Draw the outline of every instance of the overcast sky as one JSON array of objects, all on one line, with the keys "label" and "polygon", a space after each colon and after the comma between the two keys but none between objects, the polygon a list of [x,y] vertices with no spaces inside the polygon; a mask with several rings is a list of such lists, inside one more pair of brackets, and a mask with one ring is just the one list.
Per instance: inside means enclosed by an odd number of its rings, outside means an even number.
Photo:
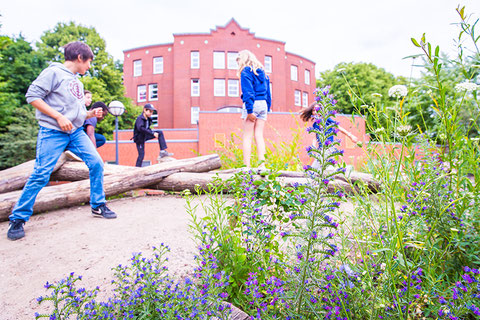
[{"label": "overcast sky", "polygon": [[480,16],[480,0],[405,0],[401,1],[381,0],[275,0],[245,0],[241,1],[215,0],[117,0],[113,1],[91,0],[70,1],[64,0],[5,0],[0,7],[1,34],[12,35],[22,34],[29,42],[38,41],[42,33],[53,28],[59,22],[74,21],[85,26],[94,27],[107,42],[107,50],[115,59],[123,60],[123,50],[146,45],[173,42],[173,33],[205,33],[218,26],[223,26],[233,17],[243,28],[247,28],[257,36],[286,42],[286,50],[303,56],[316,62],[316,77],[322,71],[331,69],[340,62],[370,62],[396,75],[410,76],[412,59],[401,59],[421,52],[411,44],[410,37],[420,38],[425,31],[428,40],[440,46],[442,51],[454,55],[454,40],[458,35],[458,27],[452,24],[459,21],[455,8],[460,4],[466,6],[466,11],[476,19]]}]

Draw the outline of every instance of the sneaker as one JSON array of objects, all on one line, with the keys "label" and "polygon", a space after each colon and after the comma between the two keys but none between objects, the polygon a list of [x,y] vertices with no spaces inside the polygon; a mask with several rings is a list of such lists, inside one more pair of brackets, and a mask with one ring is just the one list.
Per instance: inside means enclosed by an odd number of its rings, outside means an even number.
[{"label": "sneaker", "polygon": [[96,217],[102,217],[108,219],[113,219],[117,217],[116,213],[109,209],[106,205],[107,204],[103,204],[96,208],[93,208],[92,206],[92,215]]},{"label": "sneaker", "polygon": [[13,240],[17,240],[24,237],[25,235],[24,229],[23,224],[24,226],[25,221],[20,219],[16,219],[12,221],[10,221],[9,228],[7,234],[8,239]]},{"label": "sneaker", "polygon": [[161,150],[159,154],[160,159],[161,158],[169,156],[173,156],[173,153],[169,153],[165,148],[165,150]]}]

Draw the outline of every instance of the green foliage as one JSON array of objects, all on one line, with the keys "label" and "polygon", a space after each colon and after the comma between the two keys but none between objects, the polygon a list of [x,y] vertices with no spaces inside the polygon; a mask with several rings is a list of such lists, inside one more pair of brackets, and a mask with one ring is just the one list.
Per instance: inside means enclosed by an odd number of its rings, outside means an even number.
[{"label": "green foliage", "polygon": [[6,131],[0,134],[0,169],[4,169],[15,166],[35,158],[36,150],[36,142],[38,130],[38,126],[31,125],[36,122],[35,115],[35,110],[29,105],[24,105],[15,109],[15,116],[10,124],[6,126]]},{"label": "green foliage", "polygon": [[[317,87],[331,86],[331,92],[335,95],[338,102],[337,106],[340,113],[348,114],[359,113],[365,115],[365,110],[361,108],[364,105],[370,105],[374,103],[386,104],[390,101],[388,95],[388,89],[397,83],[404,83],[404,79],[397,79],[390,73],[370,63],[341,63],[335,66],[333,70],[328,70],[320,73],[320,77],[317,81]],[[348,82],[344,81],[348,78]],[[372,95],[379,94],[380,96]]]},{"label": "green foliage", "polygon": [[0,133],[5,131],[5,127],[11,123],[16,116],[14,110],[25,104],[25,94],[30,84],[46,66],[46,61],[44,57],[33,50],[30,44],[24,40],[22,36],[10,40],[8,45],[0,49]]},{"label": "green foliage", "polygon": [[19,37],[10,40],[6,46],[0,49],[0,169],[4,169],[27,161],[35,158],[35,151],[36,137],[38,130],[35,118],[35,110],[25,102],[25,94],[30,84],[38,75],[46,65],[44,57],[33,50],[30,44],[23,39],[23,37]]}]

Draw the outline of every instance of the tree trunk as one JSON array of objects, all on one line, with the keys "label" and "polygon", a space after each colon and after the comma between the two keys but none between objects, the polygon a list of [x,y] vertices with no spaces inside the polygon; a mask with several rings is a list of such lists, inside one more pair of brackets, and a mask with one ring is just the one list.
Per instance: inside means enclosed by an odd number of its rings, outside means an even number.
[{"label": "tree trunk", "polygon": [[[133,189],[140,188],[154,184],[170,174],[186,170],[199,170],[200,167],[204,170],[217,169],[221,166],[220,158],[215,154],[211,155],[163,163],[141,168],[134,168],[125,172],[104,177],[104,187],[106,196],[110,196],[125,192]],[[90,197],[90,180],[83,180],[75,182],[43,188],[38,195],[34,207],[34,213],[66,207],[88,202]],[[21,193],[21,191],[8,192],[0,195],[0,221],[6,221]]]},{"label": "tree trunk", "polygon": [[[20,189],[24,186],[29,177],[33,171],[35,160],[31,160],[11,168],[0,171],[0,193],[4,193]],[[60,157],[55,166],[53,172],[59,169],[67,160],[67,157],[64,152]]]},{"label": "tree trunk", "polygon": [[[215,178],[223,182],[224,187],[218,191],[229,192],[230,187],[225,181],[229,179],[235,174],[225,174],[221,173],[217,174],[211,173],[201,173],[179,172],[170,175],[164,178],[159,182],[153,185],[149,186],[150,188],[169,191],[182,191],[187,189],[194,193],[198,190],[207,191],[212,187],[208,186],[213,183]],[[354,191],[350,184],[342,180],[334,180],[329,183],[328,188],[328,192],[334,192],[339,190],[343,190],[347,193],[353,193]],[[277,177],[280,183],[285,186],[291,186],[295,184],[305,184],[309,182],[307,178],[303,177]],[[263,177],[259,175],[255,175],[253,179],[258,180],[263,179]]]},{"label": "tree trunk", "polygon": [[[190,159],[179,160],[163,162],[149,167],[160,166],[173,166],[177,168],[180,164],[179,171],[192,172],[206,172],[221,167],[221,162],[219,156],[215,154],[198,158],[204,159],[202,161],[198,161],[193,164],[190,162],[181,162]],[[50,180],[55,181],[76,181],[89,179],[89,170],[85,163],[79,162],[68,161],[53,174]],[[128,166],[105,164],[104,167],[104,176],[134,172],[137,170],[141,170],[142,168]],[[197,159],[196,157],[191,159]]]}]

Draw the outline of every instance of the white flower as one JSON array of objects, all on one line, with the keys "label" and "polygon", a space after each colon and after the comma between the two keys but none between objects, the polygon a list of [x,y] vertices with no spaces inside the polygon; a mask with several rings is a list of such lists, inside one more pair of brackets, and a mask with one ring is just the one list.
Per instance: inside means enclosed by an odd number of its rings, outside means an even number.
[{"label": "white flower", "polygon": [[470,92],[475,91],[479,87],[477,84],[469,82],[470,81],[466,81],[461,83],[460,83],[455,86],[455,90],[458,92]]},{"label": "white flower", "polygon": [[411,132],[412,128],[410,125],[402,125],[397,127],[397,132],[400,137],[405,137]]},{"label": "white flower", "polygon": [[404,85],[396,85],[392,87],[391,87],[388,92],[389,96],[392,97],[399,98],[404,97],[408,94],[408,90],[406,86]]},{"label": "white flower", "polygon": [[372,93],[372,95],[371,93],[372,97],[377,98],[381,98],[382,96],[382,94],[378,93]]}]

